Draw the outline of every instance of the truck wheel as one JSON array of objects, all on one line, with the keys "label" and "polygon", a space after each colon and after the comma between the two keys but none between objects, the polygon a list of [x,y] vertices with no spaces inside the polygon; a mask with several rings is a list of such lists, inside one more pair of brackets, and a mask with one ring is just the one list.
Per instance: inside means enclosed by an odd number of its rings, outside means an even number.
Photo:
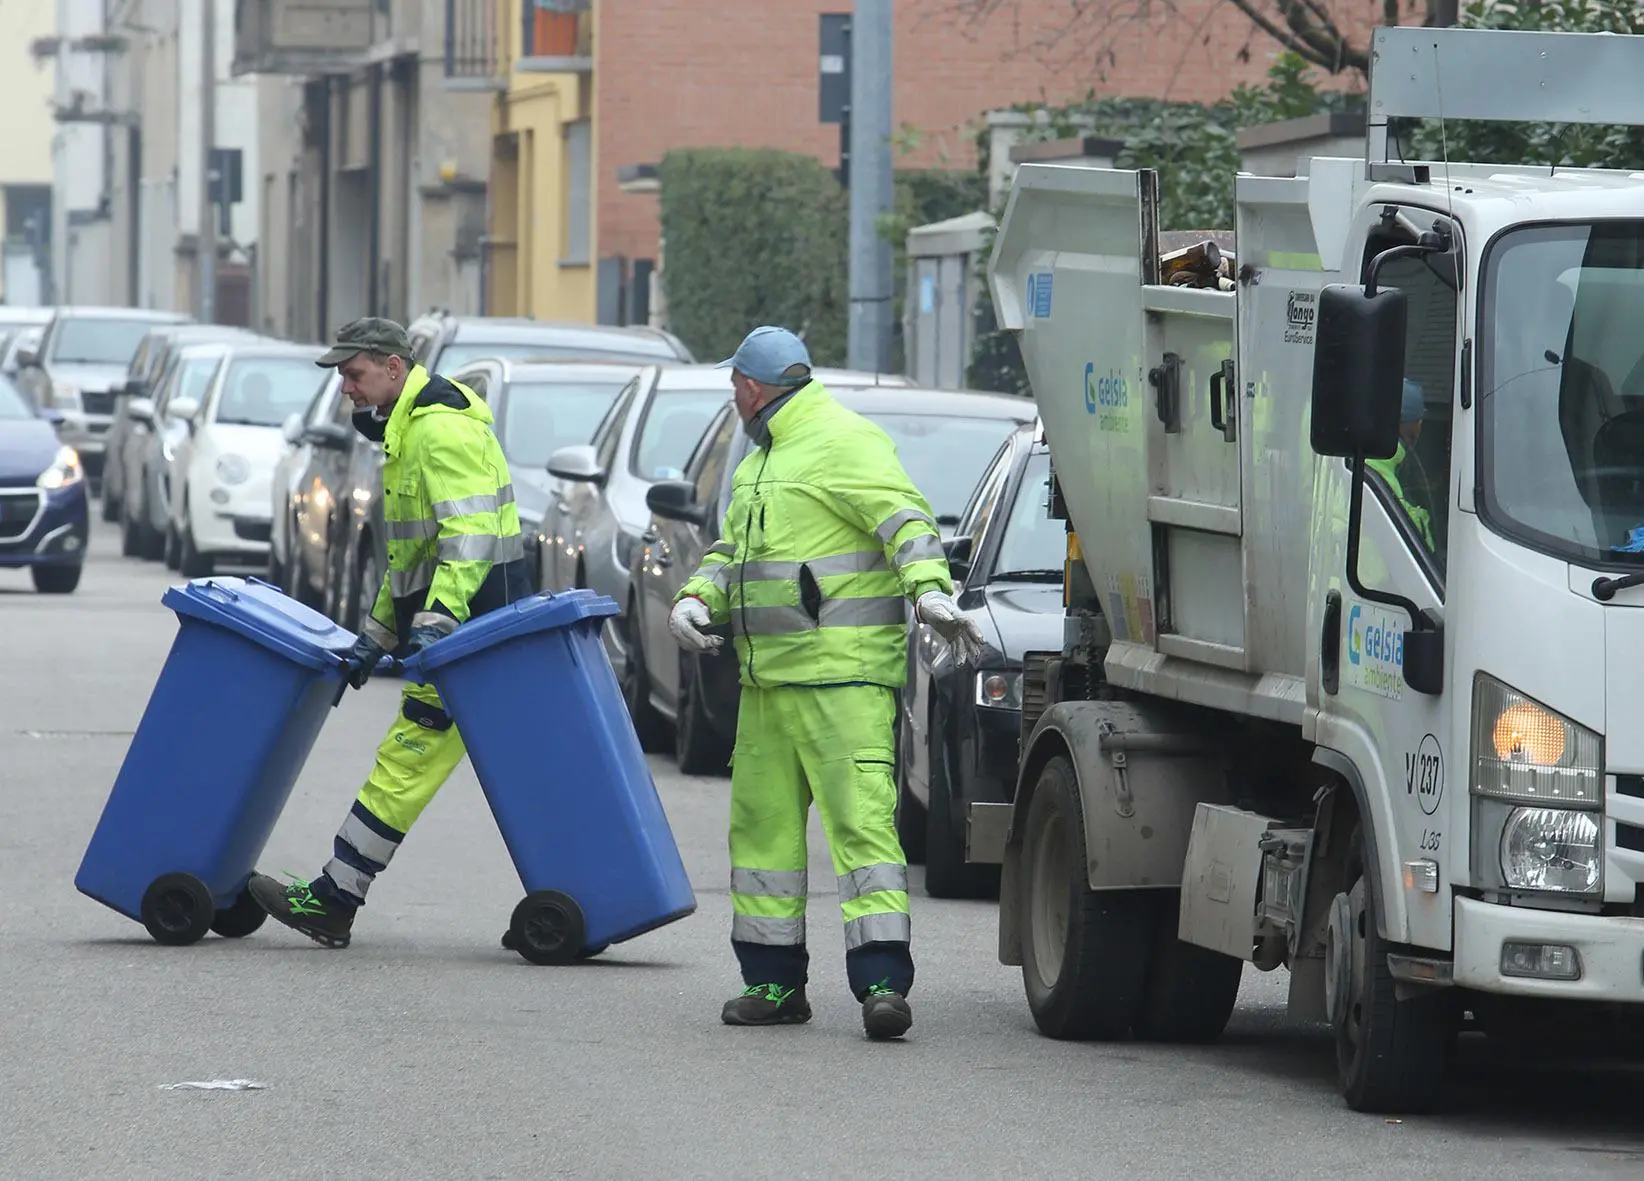
[{"label": "truck wheel", "polygon": [[1334,943],[1340,937],[1346,945],[1344,992],[1331,1008],[1336,1037],[1339,1088],[1350,1107],[1361,1112],[1408,1114],[1427,1112],[1438,1106],[1453,1021],[1444,996],[1436,992],[1401,1002],[1395,996],[1395,983],[1387,964],[1388,946],[1378,932],[1377,900],[1363,862],[1362,831],[1355,831],[1345,867],[1346,892],[1337,895],[1332,914],[1326,957],[1327,973],[1339,954]]},{"label": "truck wheel", "polygon": [[1199,1043],[1214,1041],[1222,1034],[1235,1006],[1242,976],[1243,961],[1181,940],[1177,937],[1180,900],[1180,890],[1157,891],[1152,899],[1156,908],[1153,955],[1147,984],[1147,997],[1135,1029],[1139,1038],[1156,1042]]},{"label": "truck wheel", "polygon": [[1042,768],[1029,807],[1024,837],[1020,922],[1023,940],[1023,981],[1030,1010],[1040,1031],[1053,1038],[1110,1040],[1125,1037],[1140,1013],[1151,942],[1150,906],[1144,891],[1089,889],[1081,802],[1072,763],[1064,756],[1056,756]]}]

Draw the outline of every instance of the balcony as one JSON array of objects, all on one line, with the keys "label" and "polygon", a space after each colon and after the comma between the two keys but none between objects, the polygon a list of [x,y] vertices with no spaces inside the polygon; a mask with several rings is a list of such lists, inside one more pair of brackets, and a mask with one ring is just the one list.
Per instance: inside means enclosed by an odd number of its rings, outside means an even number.
[{"label": "balcony", "polygon": [[593,17],[591,0],[523,0],[522,53],[514,68],[522,72],[547,73],[587,73],[593,70]]},{"label": "balcony", "polygon": [[281,75],[309,75],[336,72],[352,68],[374,42],[375,0],[236,0],[232,74],[265,73]]},{"label": "balcony", "polygon": [[503,67],[498,14],[501,5],[494,0],[444,0],[444,71],[446,88],[454,90],[500,90],[506,87],[506,71]]}]

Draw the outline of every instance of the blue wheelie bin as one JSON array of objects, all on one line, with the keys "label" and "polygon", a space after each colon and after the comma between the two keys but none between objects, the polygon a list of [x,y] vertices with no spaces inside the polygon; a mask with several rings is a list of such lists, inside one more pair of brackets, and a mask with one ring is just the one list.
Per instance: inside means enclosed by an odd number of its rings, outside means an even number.
[{"label": "blue wheelie bin", "polygon": [[144,925],[155,940],[170,945],[194,944],[209,931],[235,938],[259,928],[266,914],[243,889],[344,682],[344,661],[355,636],[264,582],[229,577],[200,579],[167,589],[160,601],[178,615],[177,635],[74,880],[78,890]]},{"label": "blue wheelie bin", "polygon": [[404,663],[407,678],[434,685],[458,730],[527,894],[514,910],[502,944],[535,964],[556,964],[580,959],[695,912],[696,900],[613,671],[601,645],[601,624],[620,609],[612,599],[587,591],[538,594],[464,624]]}]

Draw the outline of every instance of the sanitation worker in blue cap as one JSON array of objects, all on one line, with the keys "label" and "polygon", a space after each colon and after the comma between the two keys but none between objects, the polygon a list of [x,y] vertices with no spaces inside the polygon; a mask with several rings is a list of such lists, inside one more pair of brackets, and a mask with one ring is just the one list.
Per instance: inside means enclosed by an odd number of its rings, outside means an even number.
[{"label": "sanitation worker in blue cap", "polygon": [[1400,421],[1400,441],[1392,458],[1367,460],[1365,465],[1383,479],[1430,554],[1437,552],[1431,512],[1430,488],[1423,468],[1414,450],[1425,414],[1424,393],[1417,383],[1407,378],[1404,382]]},{"label": "sanitation worker in blue cap", "polygon": [[806,928],[808,811],[815,799],[830,847],[844,924],[847,984],[861,1005],[864,1029],[871,1039],[900,1038],[913,1022],[907,997],[914,978],[906,859],[895,829],[894,726],[897,690],[905,683],[908,599],[964,664],[981,652],[981,631],[959,612],[933,511],[904,470],[886,433],[840,405],[815,378],[804,342],[783,327],[763,326],[750,333],[723,367],[730,366],[736,407],[755,446],[738,466],[720,536],[676,598],[669,626],[681,647],[706,654],[724,642],[704,629],[729,622],[743,685],[732,769],[730,832],[732,942],[746,988],[721,1011],[726,1024],[764,1026],[808,1022]]}]

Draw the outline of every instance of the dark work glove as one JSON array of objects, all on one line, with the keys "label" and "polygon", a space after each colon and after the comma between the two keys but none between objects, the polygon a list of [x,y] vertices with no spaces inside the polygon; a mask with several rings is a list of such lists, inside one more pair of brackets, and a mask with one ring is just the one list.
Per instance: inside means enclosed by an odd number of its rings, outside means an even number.
[{"label": "dark work glove", "polygon": [[362,688],[366,684],[385,652],[383,648],[362,634],[357,639],[347,659],[348,663],[347,681],[356,689]]},{"label": "dark work glove", "polygon": [[411,630],[402,660],[424,650],[448,634],[444,629],[430,625],[425,625]]}]

